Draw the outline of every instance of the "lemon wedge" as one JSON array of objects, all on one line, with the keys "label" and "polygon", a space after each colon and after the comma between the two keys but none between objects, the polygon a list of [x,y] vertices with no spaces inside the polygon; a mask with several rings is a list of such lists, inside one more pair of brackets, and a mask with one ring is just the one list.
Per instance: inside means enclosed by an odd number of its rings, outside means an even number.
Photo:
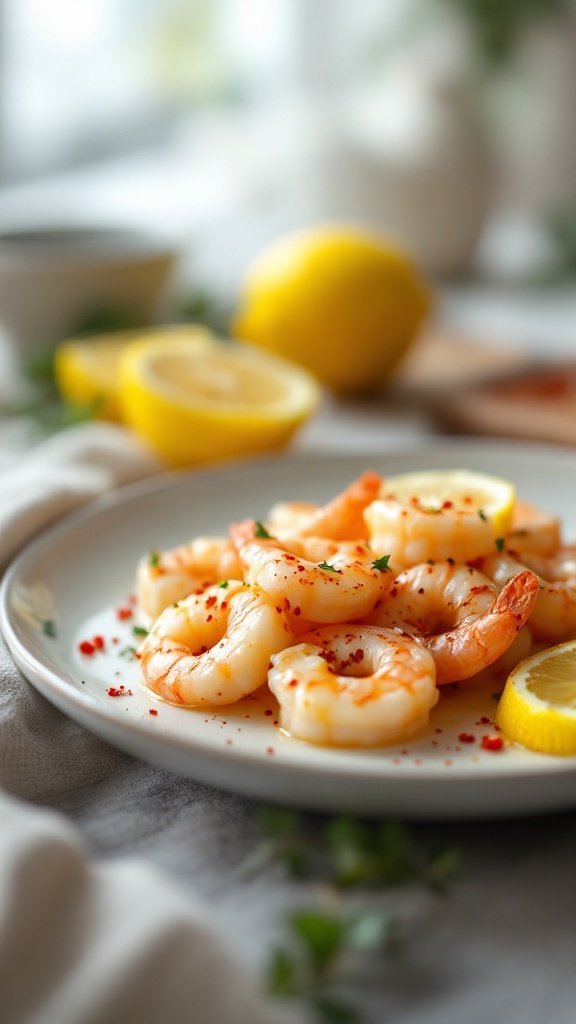
[{"label": "lemon wedge", "polygon": [[194,325],[176,325],[167,327],[134,329],[81,338],[71,338],[60,343],[55,350],[54,368],[57,387],[62,397],[75,404],[95,404],[95,414],[98,418],[119,421],[121,417],[118,374],[120,358],[126,347],[137,339],[143,337],[163,343],[167,339],[181,338],[202,346],[212,343],[213,338],[209,331],[202,327]]},{"label": "lemon wedge", "polygon": [[515,502],[515,487],[505,479],[463,469],[414,472],[385,478],[380,498],[365,511],[373,548],[379,554],[389,554],[393,562],[401,566],[414,565],[427,560],[453,559],[457,562],[465,562],[489,555],[495,551],[511,526]]},{"label": "lemon wedge", "polygon": [[120,360],[120,399],[124,419],[171,467],[178,468],[282,447],[297,429],[316,409],[321,391],[314,378],[305,371],[281,359],[235,342],[215,342],[209,346],[197,346],[182,338],[156,340],[152,338],[134,343],[126,348]]},{"label": "lemon wedge", "polygon": [[508,678],[496,712],[496,722],[507,737],[531,749],[553,755],[576,756],[576,639],[543,650],[519,663]]}]

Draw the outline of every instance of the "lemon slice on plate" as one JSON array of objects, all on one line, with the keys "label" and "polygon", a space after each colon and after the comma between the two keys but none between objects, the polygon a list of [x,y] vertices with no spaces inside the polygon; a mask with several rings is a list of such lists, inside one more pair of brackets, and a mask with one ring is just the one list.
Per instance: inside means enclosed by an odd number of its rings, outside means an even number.
[{"label": "lemon slice on plate", "polygon": [[132,329],[87,337],[67,339],[58,345],[55,352],[54,369],[57,386],[62,397],[75,404],[95,404],[95,416],[102,419],[121,420],[118,374],[120,357],[127,346],[139,338],[155,339],[163,343],[168,338],[184,338],[195,344],[205,346],[213,342],[213,336],[204,327],[193,325],[176,325],[165,327]]},{"label": "lemon slice on plate", "polygon": [[307,372],[281,359],[236,342],[218,342],[206,347],[195,346],[184,339],[161,340],[150,339],[128,345],[120,361],[121,402],[124,419],[171,467],[176,468],[282,447],[297,428],[316,410],[321,391],[314,378]]},{"label": "lemon slice on plate", "polygon": [[520,662],[508,678],[496,712],[496,722],[507,737],[531,749],[550,754],[576,757],[576,639],[544,650]]},{"label": "lemon slice on plate", "polygon": [[381,498],[372,504],[365,513],[375,552],[388,554],[397,565],[412,565],[428,560],[453,559],[458,562],[466,562],[493,553],[511,527],[515,501],[515,488],[508,480],[486,474],[462,469],[415,472],[386,478],[382,487]]}]

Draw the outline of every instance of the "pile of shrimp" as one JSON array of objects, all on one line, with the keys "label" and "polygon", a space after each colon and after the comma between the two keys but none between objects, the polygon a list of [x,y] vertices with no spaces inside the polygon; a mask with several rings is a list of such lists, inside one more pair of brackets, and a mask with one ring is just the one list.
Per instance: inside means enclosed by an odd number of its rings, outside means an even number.
[{"label": "pile of shrimp", "polygon": [[[370,747],[402,742],[424,731],[443,685],[470,679],[491,666],[505,674],[537,644],[555,643],[576,634],[576,548],[563,547],[558,519],[518,500],[509,534],[496,542],[492,534],[487,548],[484,516],[463,533],[460,514],[447,507],[440,514],[424,516],[414,507],[397,515],[379,474],[367,471],[323,507],[305,502],[282,502],[272,507],[263,523],[250,519],[231,524],[227,537],[200,537],[183,546],[143,558],[137,570],[137,599],[151,628],[138,651],[144,685],[165,700],[190,707],[229,705],[267,684],[279,703],[281,728],[294,737],[321,745]],[[452,539],[461,561],[447,555]],[[381,547],[393,540],[393,555]],[[406,541],[417,534],[417,545]]]}]

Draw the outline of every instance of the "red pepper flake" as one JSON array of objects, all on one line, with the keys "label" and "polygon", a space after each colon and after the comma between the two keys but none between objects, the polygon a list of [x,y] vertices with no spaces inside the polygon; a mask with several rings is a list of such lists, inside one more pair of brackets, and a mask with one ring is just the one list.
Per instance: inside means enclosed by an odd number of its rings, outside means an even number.
[{"label": "red pepper flake", "polygon": [[264,713],[266,717],[268,717],[272,716],[273,712],[271,709],[266,709]]},{"label": "red pepper flake", "polygon": [[116,614],[117,619],[121,621],[129,619],[133,617],[133,609],[127,607],[124,607],[117,609]]},{"label": "red pepper flake", "polygon": [[463,732],[458,735],[458,740],[462,743],[466,744],[470,744],[475,742],[475,738],[474,734],[470,733]]},{"label": "red pepper flake", "polygon": [[301,608],[298,606],[296,606],[293,611],[294,616],[298,617],[301,613]]},{"label": "red pepper flake", "polygon": [[111,638],[111,642],[116,645],[119,643],[120,643],[120,638],[116,636],[115,636]]},{"label": "red pepper flake", "polygon": [[480,724],[490,724],[491,720],[489,717],[485,716],[481,716],[480,720]]},{"label": "red pepper flake", "polygon": [[153,708],[152,708],[150,709],[149,710],[149,715],[156,717],[158,714],[158,710]]},{"label": "red pepper flake", "polygon": [[95,652],[95,645],[90,641],[86,640],[81,642],[80,642],[78,646],[81,653],[88,656],[92,656]]},{"label": "red pepper flake", "polygon": [[499,751],[503,748],[504,744],[502,737],[492,734],[485,734],[481,740],[481,748],[493,752]]},{"label": "red pepper flake", "polygon": [[269,755],[273,755],[275,752],[273,747],[267,747],[266,750],[266,754]]},{"label": "red pepper flake", "polygon": [[119,697],[124,697],[132,695],[132,690],[128,689],[128,691],[124,685],[120,685],[119,687],[109,687],[107,690],[107,695],[114,698]]},{"label": "red pepper flake", "polygon": [[105,644],[104,637],[100,635],[96,635],[92,638],[92,642],[95,649],[100,651],[104,650]]}]

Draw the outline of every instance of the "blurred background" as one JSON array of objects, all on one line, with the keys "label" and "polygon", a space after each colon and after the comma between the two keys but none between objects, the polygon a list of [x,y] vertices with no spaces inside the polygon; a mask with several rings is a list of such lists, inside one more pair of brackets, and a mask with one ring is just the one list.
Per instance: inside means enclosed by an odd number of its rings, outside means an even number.
[{"label": "blurred background", "polygon": [[277,0],[61,0],[3,0],[0,17],[0,231],[81,224],[120,224],[150,231],[179,254],[172,290],[181,309],[209,298],[230,306],[245,268],[264,245],[293,227],[328,221],[351,221],[381,230],[405,246],[437,290],[436,321],[447,335],[481,343],[497,368],[499,351],[548,361],[572,359],[576,311],[576,7],[571,0]]}]

